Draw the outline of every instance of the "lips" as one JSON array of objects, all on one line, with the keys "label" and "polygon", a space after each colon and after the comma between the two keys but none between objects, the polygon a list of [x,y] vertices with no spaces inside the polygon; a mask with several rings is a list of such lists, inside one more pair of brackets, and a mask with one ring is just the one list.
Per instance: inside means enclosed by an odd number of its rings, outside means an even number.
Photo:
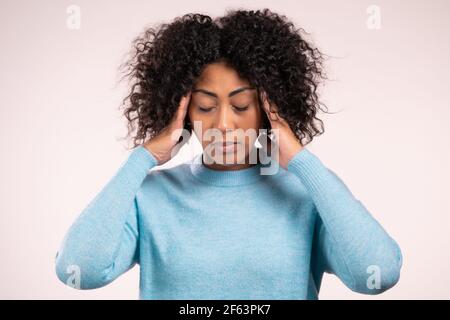
[{"label": "lips", "polygon": [[227,142],[220,142],[214,143],[214,146],[217,151],[222,152],[230,152],[236,150],[236,145],[240,143],[237,142],[231,141]]}]

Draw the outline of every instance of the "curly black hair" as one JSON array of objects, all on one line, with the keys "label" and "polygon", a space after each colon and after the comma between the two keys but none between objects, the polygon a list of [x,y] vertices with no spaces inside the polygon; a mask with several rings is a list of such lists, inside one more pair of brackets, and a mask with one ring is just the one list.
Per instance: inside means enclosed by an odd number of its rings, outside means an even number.
[{"label": "curly black hair", "polygon": [[[248,80],[250,84],[267,93],[270,102],[275,104],[281,117],[285,119],[303,146],[312,141],[313,137],[324,133],[323,122],[315,116],[319,110],[327,112],[325,105],[319,101],[317,91],[320,80],[327,79],[323,69],[324,54],[305,39],[303,33],[308,34],[302,28],[298,28],[284,16],[275,13],[266,8],[262,10],[229,10],[225,16],[214,19],[204,14],[190,13],[176,18],[170,23],[164,23],[148,28],[140,35],[134,39],[131,55],[121,67],[125,67],[126,76],[132,82],[130,94],[122,100],[123,113],[128,121],[128,137],[134,132],[137,123],[136,133],[133,137],[134,148],[160,132],[169,123],[177,109],[181,98],[191,90],[197,79],[207,64],[222,61],[234,68],[241,77]],[[192,132],[192,125],[186,117],[185,128]],[[270,124],[264,115],[263,128],[270,129]]]}]

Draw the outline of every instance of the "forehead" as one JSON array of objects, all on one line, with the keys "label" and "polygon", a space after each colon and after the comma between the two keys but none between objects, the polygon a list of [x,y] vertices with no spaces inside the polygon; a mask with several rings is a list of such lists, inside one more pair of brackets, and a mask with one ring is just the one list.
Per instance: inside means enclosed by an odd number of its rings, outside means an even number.
[{"label": "forehead", "polygon": [[249,82],[245,79],[240,77],[235,69],[223,62],[218,62],[216,63],[208,64],[204,69],[195,83],[195,87],[207,86],[209,89],[218,91],[223,92],[227,91],[231,91],[235,89],[240,86],[248,86]]}]

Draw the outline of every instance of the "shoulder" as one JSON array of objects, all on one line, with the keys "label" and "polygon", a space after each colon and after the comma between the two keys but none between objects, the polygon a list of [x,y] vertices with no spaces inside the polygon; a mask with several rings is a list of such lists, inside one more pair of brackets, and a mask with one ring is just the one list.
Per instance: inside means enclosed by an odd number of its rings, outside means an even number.
[{"label": "shoulder", "polygon": [[311,197],[307,190],[305,186],[302,182],[296,175],[280,166],[275,174],[269,175],[261,180],[261,183],[266,187],[272,190],[276,190],[280,197],[288,199],[296,199],[300,202],[307,202],[312,201]]},{"label": "shoulder", "polygon": [[172,167],[160,168],[156,167],[149,170],[138,190],[137,193],[138,202],[143,202],[154,205],[162,200],[163,202],[178,197],[182,197],[186,190],[190,185],[192,183],[189,177],[189,172],[190,168],[188,164],[182,163]]},{"label": "shoulder", "polygon": [[286,187],[297,191],[300,189],[304,189],[304,186],[301,181],[296,175],[280,166],[275,171],[274,169],[274,173],[268,175],[262,180],[266,183],[273,184],[279,186]]},{"label": "shoulder", "polygon": [[160,168],[157,167],[150,170],[143,181],[143,185],[159,183],[163,182],[173,184],[179,184],[185,182],[189,178],[190,168],[189,161],[187,161],[170,167]]}]

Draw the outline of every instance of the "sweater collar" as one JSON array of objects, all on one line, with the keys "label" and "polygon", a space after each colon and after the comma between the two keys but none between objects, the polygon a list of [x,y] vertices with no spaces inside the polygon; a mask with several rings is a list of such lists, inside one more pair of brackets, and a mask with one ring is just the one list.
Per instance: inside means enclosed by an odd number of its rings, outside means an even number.
[{"label": "sweater collar", "polygon": [[205,183],[216,186],[236,186],[249,184],[258,181],[265,175],[261,174],[261,168],[265,166],[259,163],[247,168],[236,170],[217,170],[209,168],[203,163],[202,158],[203,154],[201,153],[191,159],[190,167],[192,175],[199,180]]}]

